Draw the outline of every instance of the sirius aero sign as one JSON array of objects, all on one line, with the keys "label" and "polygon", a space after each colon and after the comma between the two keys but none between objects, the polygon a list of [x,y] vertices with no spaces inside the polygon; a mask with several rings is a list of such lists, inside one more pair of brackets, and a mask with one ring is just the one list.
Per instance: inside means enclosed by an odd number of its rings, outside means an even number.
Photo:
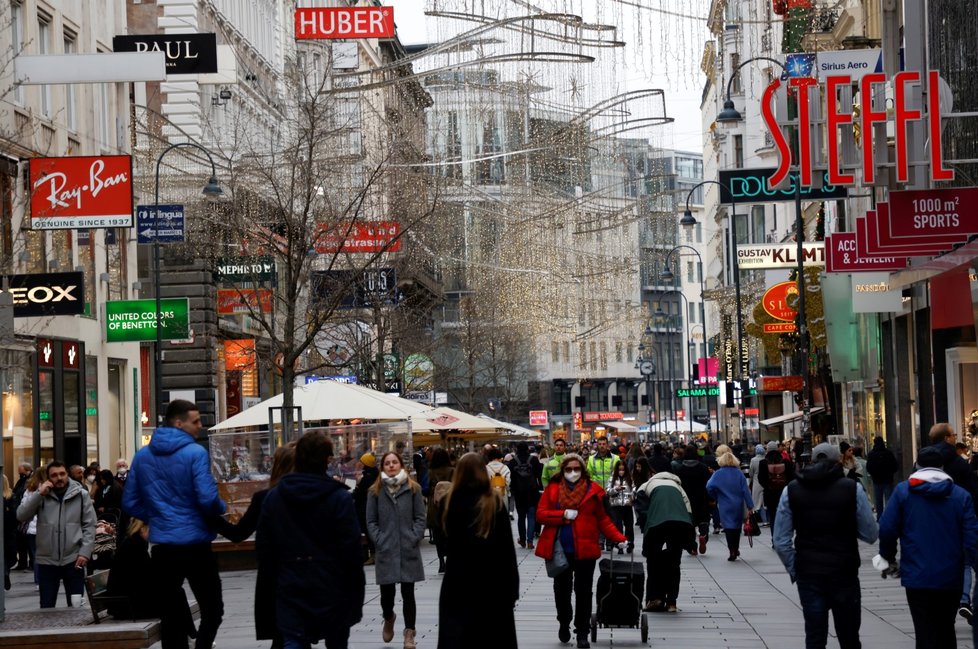
[{"label": "sirius aero sign", "polygon": [[83,286],[84,278],[82,271],[62,273],[21,275],[6,276],[8,290],[12,297],[14,317],[30,317],[64,315],[79,315],[84,313],[85,305]]}]

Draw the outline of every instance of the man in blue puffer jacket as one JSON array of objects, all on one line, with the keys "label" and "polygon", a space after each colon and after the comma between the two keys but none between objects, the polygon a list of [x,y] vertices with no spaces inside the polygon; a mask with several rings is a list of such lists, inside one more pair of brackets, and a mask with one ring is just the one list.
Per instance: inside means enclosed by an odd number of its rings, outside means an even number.
[{"label": "man in blue puffer jacket", "polygon": [[187,649],[188,643],[184,621],[179,608],[170,609],[169,603],[181,601],[180,597],[170,594],[182,589],[184,580],[188,580],[200,608],[200,624],[196,644],[196,649],[211,649],[223,616],[222,590],[216,561],[211,548],[215,533],[207,522],[209,518],[222,515],[226,510],[210,470],[208,452],[195,441],[201,429],[201,419],[197,405],[185,400],[174,400],[168,404],[165,419],[166,425],[155,430],[149,445],[137,451],[130,468],[123,496],[123,510],[131,516],[149,524],[149,542],[153,544],[152,559],[166,582],[160,585],[165,606],[161,616],[161,637],[163,649]]},{"label": "man in blue puffer jacket", "polygon": [[920,451],[917,461],[918,470],[905,481],[897,485],[880,521],[880,556],[888,563],[895,563],[898,539],[900,543],[900,568],[901,584],[905,587],[918,647],[947,649],[956,647],[954,626],[965,566],[973,565],[978,544],[978,523],[970,494],[954,483],[949,475],[942,470],[944,458],[938,449],[927,447]]}]

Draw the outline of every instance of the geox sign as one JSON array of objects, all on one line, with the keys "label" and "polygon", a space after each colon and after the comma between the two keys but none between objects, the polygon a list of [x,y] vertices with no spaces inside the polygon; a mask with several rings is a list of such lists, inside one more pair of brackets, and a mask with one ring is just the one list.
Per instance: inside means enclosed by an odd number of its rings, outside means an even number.
[{"label": "geox sign", "polygon": [[30,317],[83,314],[85,309],[84,290],[84,277],[82,272],[69,272],[65,273],[20,275],[7,276],[9,291],[12,295],[14,317]]}]

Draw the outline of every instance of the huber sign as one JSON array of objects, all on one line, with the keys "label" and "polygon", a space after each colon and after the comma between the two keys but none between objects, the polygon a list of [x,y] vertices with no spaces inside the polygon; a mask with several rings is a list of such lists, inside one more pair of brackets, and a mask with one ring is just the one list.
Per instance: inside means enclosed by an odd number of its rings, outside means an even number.
[{"label": "huber sign", "polygon": [[132,227],[132,168],[130,155],[90,156],[51,158],[32,158],[29,162],[31,227],[36,230]]},{"label": "huber sign", "polygon": [[395,37],[395,27],[392,7],[332,7],[328,8],[297,8],[295,15],[295,39],[338,39],[371,38],[387,39]]},{"label": "huber sign", "polygon": [[[106,342],[155,341],[157,334],[156,329],[157,325],[156,302],[153,298],[142,300],[106,301]],[[165,298],[160,300],[161,326],[161,340],[181,340],[189,337],[189,298]]]}]

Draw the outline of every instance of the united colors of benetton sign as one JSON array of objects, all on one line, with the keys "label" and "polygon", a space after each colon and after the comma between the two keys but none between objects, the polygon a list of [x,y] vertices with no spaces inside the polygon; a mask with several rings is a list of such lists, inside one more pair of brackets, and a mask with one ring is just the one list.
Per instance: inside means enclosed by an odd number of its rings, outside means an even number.
[{"label": "united colors of benetton sign", "polygon": [[386,39],[395,37],[395,27],[392,7],[331,7],[327,8],[297,8],[295,14],[295,39],[352,39],[373,38]]}]

